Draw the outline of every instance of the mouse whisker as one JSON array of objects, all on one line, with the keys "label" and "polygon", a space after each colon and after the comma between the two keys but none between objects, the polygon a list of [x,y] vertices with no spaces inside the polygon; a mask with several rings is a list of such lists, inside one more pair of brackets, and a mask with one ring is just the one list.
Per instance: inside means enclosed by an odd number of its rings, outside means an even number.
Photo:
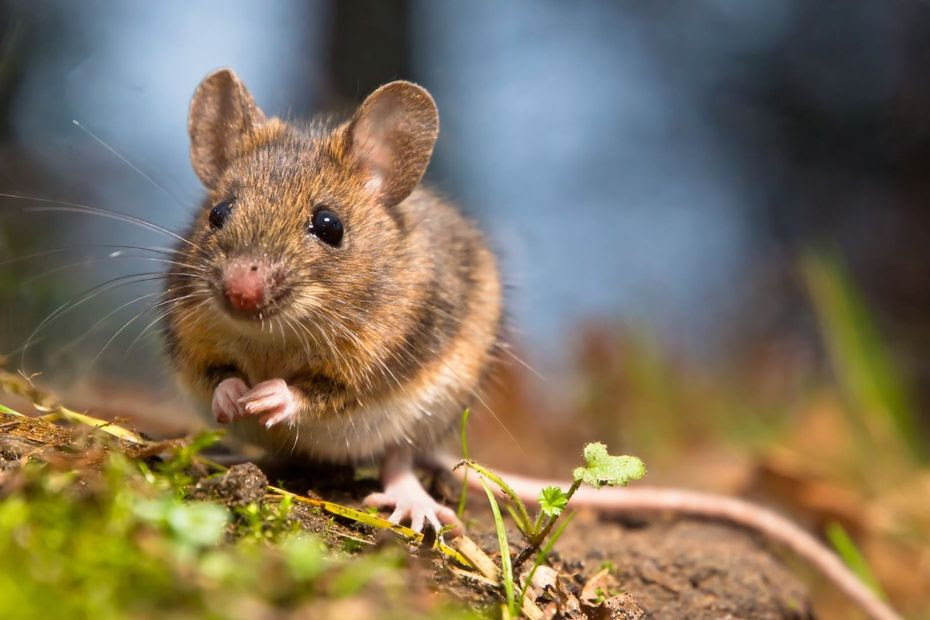
[{"label": "mouse whisker", "polygon": [[118,336],[137,320],[147,313],[155,309],[174,302],[174,299],[168,299],[148,306],[137,313],[128,320],[117,330],[110,337],[104,344],[86,367],[85,372],[89,371],[95,364],[106,350]]},{"label": "mouse whisker", "polygon": [[200,247],[189,240],[163,227],[138,217],[76,203],[45,198],[0,192],[1,197],[33,202],[46,203],[46,206],[37,206],[25,207],[23,211],[34,212],[67,212],[91,215],[112,219],[135,225],[145,229],[171,237],[196,249],[202,251]]},{"label": "mouse whisker", "polygon": [[95,249],[136,250],[157,253],[167,255],[183,255],[183,252],[168,248],[160,248],[130,245],[114,244],[79,244],[77,245],[59,247],[37,252],[0,261],[0,266],[13,264],[37,258],[68,252],[74,250]]},{"label": "mouse whisker", "polygon": [[96,264],[108,262],[118,258],[127,259],[133,259],[150,262],[174,265],[187,269],[199,271],[205,274],[208,273],[206,269],[180,262],[156,257],[120,254],[115,256],[111,255],[100,257],[93,257],[74,262],[56,266],[29,277],[22,281],[22,285],[28,285],[48,276],[75,268]]},{"label": "mouse whisker", "polygon": [[288,317],[284,317],[284,322],[292,331],[299,344],[301,344],[307,357],[306,362],[309,363],[313,356],[308,342],[305,336],[300,333],[295,326],[295,322]]},{"label": "mouse whisker", "polygon": [[157,291],[139,296],[118,306],[96,321],[79,335],[59,348],[59,352],[65,352],[74,348],[82,342],[100,326],[117,313],[127,307],[146,299],[156,296],[161,296],[160,292]]},{"label": "mouse whisker", "polygon": [[286,337],[283,328],[283,322],[280,316],[278,314],[272,318],[274,325],[278,328],[279,334],[281,341],[281,345],[284,346],[286,345]]},{"label": "mouse whisker", "polygon": [[202,300],[188,308],[178,316],[177,323],[180,324],[190,320],[200,312],[203,312],[209,305],[212,300],[212,296],[207,293]]},{"label": "mouse whisker", "polygon": [[174,205],[179,208],[182,212],[187,213],[184,203],[162,185],[158,183],[124,156],[98,136],[75,119],[71,122],[96,142],[134,171],[141,176],[153,186],[173,201]]},{"label": "mouse whisker", "polygon": [[134,347],[151,328],[174,311],[176,305],[185,300],[200,297],[206,297],[199,303],[209,301],[209,292],[202,290],[196,290],[192,293],[178,298],[173,298],[165,301],[169,308],[161,313],[154,319],[147,324],[135,337],[130,343],[126,349],[125,354],[127,355],[132,351]]},{"label": "mouse whisker", "polygon": [[354,385],[360,385],[360,381],[364,381],[366,387],[370,390],[373,386],[370,374],[365,372],[354,359],[351,349],[358,351],[365,350],[364,346],[355,333],[339,320],[333,317],[329,311],[318,308],[314,315],[317,321],[324,324],[322,329],[315,329],[315,336],[307,326],[299,322],[300,328],[318,342],[317,336],[323,340],[324,350],[330,358],[334,360],[348,381]]},{"label": "mouse whisker", "polygon": [[539,379],[544,382],[549,382],[548,378],[541,373],[520,356],[513,352],[511,345],[505,342],[500,342],[494,347],[498,350],[506,354],[524,368],[533,374]]},{"label": "mouse whisker", "polygon": [[[357,379],[356,365],[350,363],[347,359],[348,353],[333,338],[340,338],[353,341],[356,348],[360,348],[361,344],[350,330],[346,329],[342,324],[328,316],[324,310],[316,313],[316,318],[326,323],[326,329],[316,330],[325,343],[325,348],[331,357],[335,359],[344,372],[350,375],[354,384]],[[306,325],[300,324],[302,328],[309,334],[310,332]]]},{"label": "mouse whisker", "polygon": [[163,272],[144,272],[119,276],[106,281],[88,289],[61,304],[44,318],[29,336],[23,346],[20,362],[25,369],[25,359],[29,348],[40,331],[48,325],[65,314],[92,299],[110,290],[133,284],[164,280],[168,277]]}]

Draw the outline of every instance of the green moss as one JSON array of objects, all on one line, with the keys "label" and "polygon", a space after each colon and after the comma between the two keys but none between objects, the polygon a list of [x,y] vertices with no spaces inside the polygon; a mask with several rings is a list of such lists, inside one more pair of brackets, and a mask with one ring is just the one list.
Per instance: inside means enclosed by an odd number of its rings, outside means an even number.
[{"label": "green moss", "polygon": [[392,547],[354,555],[328,549],[319,539],[298,529],[287,501],[232,510],[215,503],[185,500],[175,483],[180,479],[144,468],[120,455],[106,457],[101,465],[79,470],[34,463],[6,475],[0,503],[0,618],[18,618],[240,617],[246,608],[249,616],[299,608],[308,611],[352,598],[384,617],[449,617],[448,605],[425,611],[410,608],[403,596],[405,554]]}]

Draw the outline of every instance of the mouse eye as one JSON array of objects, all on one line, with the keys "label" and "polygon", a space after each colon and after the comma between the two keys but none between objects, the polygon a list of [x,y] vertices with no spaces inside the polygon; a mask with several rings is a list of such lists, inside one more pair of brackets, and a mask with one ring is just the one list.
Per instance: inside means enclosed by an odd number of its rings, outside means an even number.
[{"label": "mouse eye", "polygon": [[223,226],[232,212],[233,204],[233,200],[224,200],[213,207],[209,216],[209,221],[212,228],[219,229]]},{"label": "mouse eye", "polygon": [[308,229],[309,232],[327,244],[335,247],[340,244],[343,236],[343,226],[339,218],[334,212],[327,208],[319,208],[314,213],[311,219]]}]

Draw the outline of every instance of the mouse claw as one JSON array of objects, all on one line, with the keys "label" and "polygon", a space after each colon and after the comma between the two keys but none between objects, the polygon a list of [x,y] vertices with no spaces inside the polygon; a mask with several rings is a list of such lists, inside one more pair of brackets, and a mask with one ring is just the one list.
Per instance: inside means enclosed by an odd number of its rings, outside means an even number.
[{"label": "mouse claw", "polygon": [[218,384],[214,391],[211,405],[213,414],[217,422],[221,424],[226,424],[244,415],[244,412],[238,403],[239,399],[248,391],[248,387],[243,380],[237,377],[233,377],[224,380]]},{"label": "mouse claw", "polygon": [[261,415],[259,422],[267,428],[286,422],[293,425],[299,410],[299,401],[294,389],[288,386],[283,379],[273,379],[258,384],[238,399],[237,403],[242,409],[245,415]]}]

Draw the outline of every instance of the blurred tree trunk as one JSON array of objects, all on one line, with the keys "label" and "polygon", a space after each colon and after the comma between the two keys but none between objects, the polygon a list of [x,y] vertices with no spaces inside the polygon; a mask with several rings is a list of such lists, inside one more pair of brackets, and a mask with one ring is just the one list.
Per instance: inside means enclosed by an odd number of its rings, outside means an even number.
[{"label": "blurred tree trunk", "polygon": [[397,79],[410,79],[409,38],[409,18],[410,8],[408,0],[389,0],[378,2],[359,0],[332,0],[331,9],[333,18],[329,68],[331,86],[335,98],[347,104],[361,101],[366,95],[385,82]]}]

